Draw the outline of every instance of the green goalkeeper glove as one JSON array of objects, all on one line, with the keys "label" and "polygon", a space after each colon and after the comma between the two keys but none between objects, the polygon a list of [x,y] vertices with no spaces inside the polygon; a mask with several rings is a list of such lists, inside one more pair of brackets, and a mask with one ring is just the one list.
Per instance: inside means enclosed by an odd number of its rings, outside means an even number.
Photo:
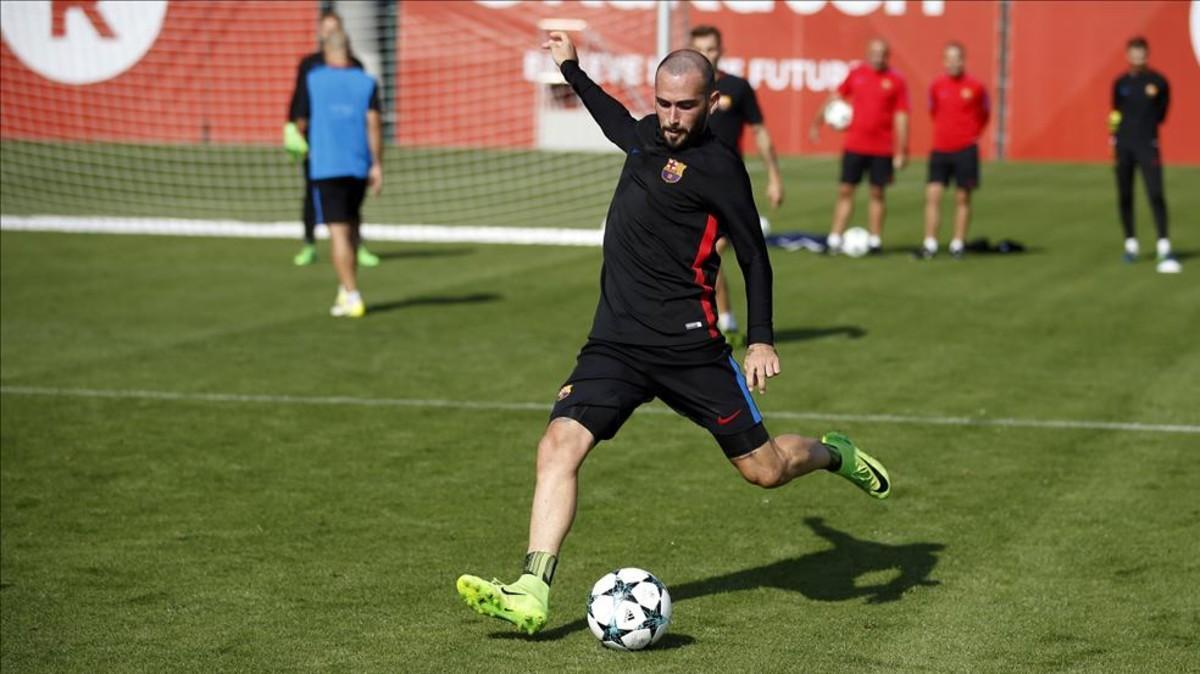
[{"label": "green goalkeeper glove", "polygon": [[295,123],[289,122],[283,127],[283,142],[284,148],[294,161],[298,161],[304,158],[308,151],[308,145],[302,133],[300,132]]},{"label": "green goalkeeper glove", "polygon": [[1115,135],[1117,132],[1122,120],[1122,115],[1120,111],[1113,110],[1109,113],[1108,122],[1110,134]]}]

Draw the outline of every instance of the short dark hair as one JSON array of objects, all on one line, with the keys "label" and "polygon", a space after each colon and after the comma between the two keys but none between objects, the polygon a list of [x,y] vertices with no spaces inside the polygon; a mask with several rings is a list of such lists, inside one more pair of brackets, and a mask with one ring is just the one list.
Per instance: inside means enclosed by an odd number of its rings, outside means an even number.
[{"label": "short dark hair", "polygon": [[710,25],[699,25],[690,30],[690,36],[692,40],[699,38],[712,36],[716,37],[718,44],[722,44],[723,42],[722,36],[720,30],[714,26]]},{"label": "short dark hair", "polygon": [[716,89],[716,79],[715,70],[709,60],[699,52],[691,49],[679,49],[668,54],[660,63],[656,71],[664,70],[673,75],[681,75],[692,70],[698,71],[704,81],[705,89],[705,94],[709,94]]},{"label": "short dark hair", "polygon": [[1148,51],[1148,41],[1142,36],[1134,36],[1127,41],[1126,48],[1127,49],[1139,48]]},{"label": "short dark hair", "polygon": [[965,48],[961,42],[957,41],[950,41],[945,45],[944,49],[956,48],[965,58],[966,53]]}]

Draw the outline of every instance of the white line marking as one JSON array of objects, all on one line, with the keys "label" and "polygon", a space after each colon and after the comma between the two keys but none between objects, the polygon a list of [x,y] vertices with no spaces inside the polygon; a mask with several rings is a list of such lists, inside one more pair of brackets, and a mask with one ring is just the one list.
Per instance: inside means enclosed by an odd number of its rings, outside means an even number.
[{"label": "white line marking", "polygon": [[[393,398],[369,398],[342,396],[308,396],[126,390],[34,387],[28,386],[0,386],[0,394],[11,395],[122,399],[139,399],[167,401],[304,405],[382,407],[437,408],[457,410],[525,411],[549,412],[551,405],[545,403]],[[1007,418],[982,418],[939,416],[918,416],[883,414],[857,414],[784,411],[766,412],[767,417],[779,419],[816,420],[869,423],[984,427],[1090,430],[1165,433],[1200,434],[1200,424],[1166,424],[1088,420],[1050,420]],[[638,413],[675,414],[671,410],[659,407],[644,407]]]},{"label": "white line marking", "polygon": [[[122,234],[277,239],[295,239],[299,230],[296,222],[259,223],[228,220],[201,220],[158,218],[90,217],[43,215],[24,216],[3,215],[0,219],[0,229],[7,231],[25,231],[98,234]],[[603,234],[600,229],[540,228],[429,225],[363,224],[363,237],[373,241],[581,246],[601,246]],[[328,237],[325,228],[318,228],[318,237]]]}]

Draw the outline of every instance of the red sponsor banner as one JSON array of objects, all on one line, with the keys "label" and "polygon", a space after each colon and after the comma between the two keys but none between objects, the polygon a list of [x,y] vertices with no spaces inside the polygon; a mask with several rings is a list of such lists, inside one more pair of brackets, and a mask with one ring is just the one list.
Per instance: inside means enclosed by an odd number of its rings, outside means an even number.
[{"label": "red sponsor banner", "polygon": [[[549,29],[568,29],[579,48],[582,66],[594,80],[639,116],[653,111],[651,79],[654,63],[656,21],[653,2],[622,6],[599,2],[513,2],[502,0],[495,2],[401,2],[397,63],[398,99],[396,103],[397,141],[403,145],[525,148],[538,146],[539,125],[543,122],[542,112],[557,107],[545,98],[565,98],[569,93],[553,89],[553,81],[562,81],[548,54],[539,49]],[[684,15],[676,14],[677,34],[682,34]]]},{"label": "red sponsor banner", "polygon": [[1008,156],[1015,159],[1107,161],[1111,156],[1107,122],[1114,81],[1128,69],[1125,57],[1125,42],[1139,34],[1150,42],[1150,66],[1168,78],[1171,99],[1167,120],[1159,130],[1163,162],[1200,164],[1200,2],[1107,2],[1073,3],[1024,1],[1013,3],[1011,45],[1012,59]]},{"label": "red sponsor banner", "polygon": [[[277,142],[301,55],[314,50],[317,3],[257,2],[208,2],[132,3],[120,8],[104,2],[54,2],[34,3],[5,2],[4,46],[0,48],[0,137],[55,140],[222,143]],[[160,13],[156,21],[147,19],[156,4]]]},{"label": "red sponsor banner", "polygon": [[[933,132],[928,102],[929,85],[942,71],[942,48],[950,41],[959,41],[966,49],[968,70],[991,90],[996,79],[998,6],[992,2],[829,2],[819,1],[756,3],[762,11],[750,12],[748,7],[730,3],[693,3],[689,17],[691,24],[713,24],[723,31],[726,55],[722,66],[748,79],[758,94],[767,127],[779,151],[786,154],[841,151],[842,135],[825,126],[819,144],[811,144],[807,134],[813,116],[854,63],[864,58],[868,41],[879,37],[890,43],[890,66],[906,80],[910,101],[910,151],[918,156],[929,153]],[[980,145],[985,157],[993,154],[992,126],[985,130]],[[754,145],[747,137],[743,146],[752,152]],[[710,5],[717,11],[696,11]]]},{"label": "red sponsor banner", "polygon": [[[403,4],[399,52],[398,140],[403,144],[520,147],[535,145],[538,131],[538,88],[552,78],[553,65],[536,53],[546,25],[574,22],[587,27],[575,33],[585,71],[639,115],[652,113],[651,83],[655,64],[655,2],[527,2],[502,0],[497,2]],[[892,44],[892,65],[908,82],[912,107],[910,149],[918,155],[927,152],[932,138],[927,99],[928,85],[941,71],[941,47],[950,40],[962,41],[968,52],[968,68],[987,85],[995,80],[997,6],[992,2],[950,3],[915,0],[867,0],[863,2],[812,0],[787,2],[745,1],[673,3],[673,48],[688,46],[685,25],[714,24],[723,32],[726,52],[721,68],[748,79],[756,90],[777,150],[786,154],[839,151],[842,138],[829,128],[816,146],[807,141],[808,122],[874,37],[882,37]],[[470,36],[471,49],[448,48],[457,36]],[[985,156],[991,155],[991,129],[981,141]],[[457,119],[464,107],[474,115],[469,121]],[[752,141],[743,144],[752,153]]]}]

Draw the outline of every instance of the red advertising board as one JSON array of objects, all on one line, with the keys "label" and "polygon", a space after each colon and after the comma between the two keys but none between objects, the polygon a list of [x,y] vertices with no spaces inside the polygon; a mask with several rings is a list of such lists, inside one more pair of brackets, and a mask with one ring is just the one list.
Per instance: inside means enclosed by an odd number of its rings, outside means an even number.
[{"label": "red advertising board", "polygon": [[[117,9],[95,2],[75,2],[5,3],[4,43],[0,50],[0,137],[63,140],[218,143],[277,142],[300,57],[315,47],[316,3],[179,1],[167,3],[133,3]],[[102,69],[82,78],[77,73],[88,70],[74,60],[87,57],[98,63],[123,57],[131,53],[132,63],[115,75]],[[166,12],[147,25],[146,17],[156,5]],[[67,50],[74,40],[95,46],[94,52],[84,49]],[[58,60],[51,57],[60,48],[65,50]],[[34,15],[7,14],[25,9]],[[140,28],[144,44],[136,45]]]},{"label": "red advertising board", "polygon": [[1092,161],[1107,160],[1111,155],[1106,119],[1115,79],[1127,70],[1124,45],[1129,38],[1139,34],[1150,42],[1150,66],[1163,74],[1170,83],[1170,107],[1166,121],[1159,131],[1164,163],[1200,163],[1200,2],[1039,2],[1023,0],[1012,4],[1011,83],[1008,156],[1018,159]]},{"label": "red advertising board", "polygon": [[[276,143],[298,59],[313,48],[317,2],[61,2],[5,2],[0,65],[0,137],[143,142]],[[396,141],[409,146],[537,148],[541,110],[565,93],[552,84],[555,69],[538,47],[547,26],[574,28],[588,73],[640,115],[652,111],[651,81],[655,59],[656,3],[651,0],[478,0],[471,2],[400,2],[396,37],[396,100],[385,103],[395,114]],[[926,90],[941,70],[941,49],[951,39],[966,45],[968,69],[995,93],[1000,79],[1000,5],[995,2],[944,2],[940,0],[697,0],[672,3],[672,47],[686,45],[686,27],[713,23],[725,33],[724,69],[747,78],[756,89],[777,150],[787,155],[839,151],[842,138],[827,128],[816,145],[806,137],[813,114],[874,36],[890,42],[893,66],[907,80],[912,110],[911,151],[918,156],[928,152],[931,134]],[[1150,40],[1152,66],[1164,73],[1172,84],[1172,108],[1162,134],[1167,163],[1200,163],[1200,88],[1200,2],[1043,2],[1023,0],[1011,3],[1007,115],[987,128],[980,144],[985,156],[994,156],[997,122],[1005,124],[1008,158],[1103,161],[1109,154],[1105,123],[1113,79],[1124,69],[1124,41],[1135,33]],[[35,6],[41,14],[35,23],[10,18]],[[81,39],[88,48],[70,53],[61,49]]]}]

